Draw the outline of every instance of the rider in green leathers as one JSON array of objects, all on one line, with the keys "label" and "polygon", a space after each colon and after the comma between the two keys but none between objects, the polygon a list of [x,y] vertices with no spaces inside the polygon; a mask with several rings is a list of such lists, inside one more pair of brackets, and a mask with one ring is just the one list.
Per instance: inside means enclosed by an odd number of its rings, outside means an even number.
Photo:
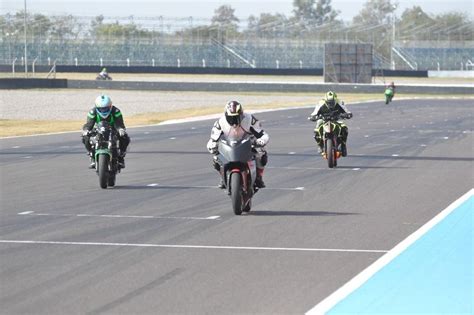
[{"label": "rider in green leathers", "polygon": [[[349,119],[353,116],[351,112],[344,106],[344,102],[339,102],[339,101],[335,92],[330,91],[325,94],[324,99],[322,99],[311,114],[311,118],[323,114],[328,114],[334,112],[340,115],[344,115],[344,118]],[[314,131],[314,138],[318,144],[319,150],[318,148],[319,153],[323,154],[324,150],[324,145],[322,137],[319,130],[321,125],[324,123],[323,119],[318,117]],[[347,156],[347,148],[346,144],[348,135],[348,128],[341,119],[337,122],[341,125],[341,152],[343,156]]]},{"label": "rider in green leathers", "polygon": [[94,148],[91,145],[90,141],[91,133],[96,123],[106,120],[108,122],[116,129],[119,135],[119,148],[120,150],[118,158],[118,162],[122,168],[125,168],[124,158],[126,153],[126,150],[130,142],[130,139],[127,133],[123,118],[122,113],[118,108],[112,105],[112,101],[110,97],[106,95],[101,95],[95,99],[95,107],[88,112],[86,124],[83,125],[82,140],[89,155],[90,155],[91,161],[89,168],[95,168]]}]

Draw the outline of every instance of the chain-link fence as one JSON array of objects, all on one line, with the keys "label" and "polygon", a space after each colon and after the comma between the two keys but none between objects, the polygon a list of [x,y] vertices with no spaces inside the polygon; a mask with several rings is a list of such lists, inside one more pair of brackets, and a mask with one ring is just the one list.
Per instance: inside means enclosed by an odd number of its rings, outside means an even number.
[{"label": "chain-link fence", "polygon": [[[98,65],[192,67],[275,68],[287,69],[322,68],[324,63],[324,43],[370,43],[374,45],[373,63],[375,68],[395,69],[442,70],[458,70],[463,69],[474,60],[474,43],[471,38],[455,37],[448,41],[423,41],[410,39],[402,33],[393,32],[400,40],[396,40],[391,35],[390,25],[362,26],[355,25],[347,26],[339,22],[310,28],[306,28],[294,22],[269,23],[252,28],[231,28],[227,26],[215,25],[210,20],[191,18],[154,18],[116,17],[100,18],[66,16],[49,18],[48,20],[30,17],[27,28],[26,47],[28,62],[40,65]],[[15,22],[14,16],[4,15],[0,21],[0,64],[24,64],[25,42],[22,23]],[[409,32],[409,28],[402,31]]]}]

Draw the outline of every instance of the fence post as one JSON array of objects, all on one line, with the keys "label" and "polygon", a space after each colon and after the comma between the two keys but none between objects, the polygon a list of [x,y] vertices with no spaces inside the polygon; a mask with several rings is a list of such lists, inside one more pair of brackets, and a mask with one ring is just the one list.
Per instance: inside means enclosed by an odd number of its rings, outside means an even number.
[{"label": "fence post", "polygon": [[299,64],[301,70],[303,67],[303,63],[300,59]]},{"label": "fence post", "polygon": [[179,58],[177,60],[177,67],[180,68],[181,64],[181,62]]},{"label": "fence post", "polygon": [[155,59],[152,59],[152,67],[155,67]]},{"label": "fence post", "polygon": [[440,71],[440,64],[441,63],[437,62],[437,71]]},{"label": "fence post", "polygon": [[206,67],[206,63],[205,59],[202,59],[202,67],[205,68]]},{"label": "fence post", "polygon": [[130,60],[128,57],[126,60],[127,64],[127,67],[130,67]]},{"label": "fence post", "polygon": [[227,67],[230,68],[230,59],[227,59]]},{"label": "fence post", "polygon": [[15,58],[12,63],[12,74],[14,78],[15,76],[15,64],[17,60],[17,58]]},{"label": "fence post", "polygon": [[48,66],[51,66],[51,58],[49,57],[47,58],[48,62]]},{"label": "fence post", "polygon": [[78,58],[76,58],[78,57],[74,58],[76,68],[78,65]]},{"label": "fence post", "polygon": [[32,64],[32,74],[34,77],[35,73],[35,64],[38,58],[37,56],[33,61]]},{"label": "fence post", "polygon": [[276,68],[279,69],[279,64],[280,64],[279,60],[276,60]]},{"label": "fence post", "polygon": [[100,58],[100,65],[102,68],[103,64],[103,60],[104,59]]},{"label": "fence post", "polygon": [[256,67],[256,63],[254,59],[253,58],[252,63],[253,67],[255,68]]}]

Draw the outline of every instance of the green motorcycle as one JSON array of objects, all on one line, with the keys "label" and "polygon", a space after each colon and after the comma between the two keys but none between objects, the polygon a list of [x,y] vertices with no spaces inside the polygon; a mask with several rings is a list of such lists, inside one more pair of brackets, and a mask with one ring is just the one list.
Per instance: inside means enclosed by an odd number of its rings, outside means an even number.
[{"label": "green motorcycle", "polygon": [[117,132],[107,121],[101,121],[96,126],[92,134],[91,141],[95,148],[94,153],[96,164],[96,171],[99,177],[99,181],[100,187],[104,189],[115,186],[116,174],[120,172],[120,166],[117,159],[118,155],[118,137]]},{"label": "green motorcycle", "polygon": [[394,93],[393,88],[390,87],[385,89],[385,104],[389,104],[391,102],[394,95]]}]

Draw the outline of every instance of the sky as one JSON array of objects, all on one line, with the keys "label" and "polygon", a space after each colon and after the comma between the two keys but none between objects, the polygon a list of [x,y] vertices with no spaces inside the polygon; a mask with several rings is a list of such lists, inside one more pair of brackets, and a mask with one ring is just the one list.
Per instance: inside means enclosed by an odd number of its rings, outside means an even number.
[{"label": "sky", "polygon": [[[203,1],[181,0],[63,0],[26,0],[27,10],[33,13],[40,13],[50,15],[57,15],[68,14],[86,16],[117,16],[121,17],[133,15],[137,17],[163,16],[168,17],[179,17],[212,18],[215,9],[221,5],[230,4],[235,10],[235,15],[240,19],[245,19],[252,15],[258,16],[261,12],[272,13],[282,13],[289,17],[292,13],[293,7],[293,0],[212,0]],[[430,14],[438,14],[451,11],[459,11],[467,13],[472,20],[474,13],[474,0],[394,0],[399,4],[395,14],[401,15],[405,9],[418,5],[426,12]],[[332,0],[333,8],[340,11],[339,17],[346,21],[350,21],[361,9],[367,0]],[[0,0],[0,14],[14,13],[24,8],[24,0]]]}]

